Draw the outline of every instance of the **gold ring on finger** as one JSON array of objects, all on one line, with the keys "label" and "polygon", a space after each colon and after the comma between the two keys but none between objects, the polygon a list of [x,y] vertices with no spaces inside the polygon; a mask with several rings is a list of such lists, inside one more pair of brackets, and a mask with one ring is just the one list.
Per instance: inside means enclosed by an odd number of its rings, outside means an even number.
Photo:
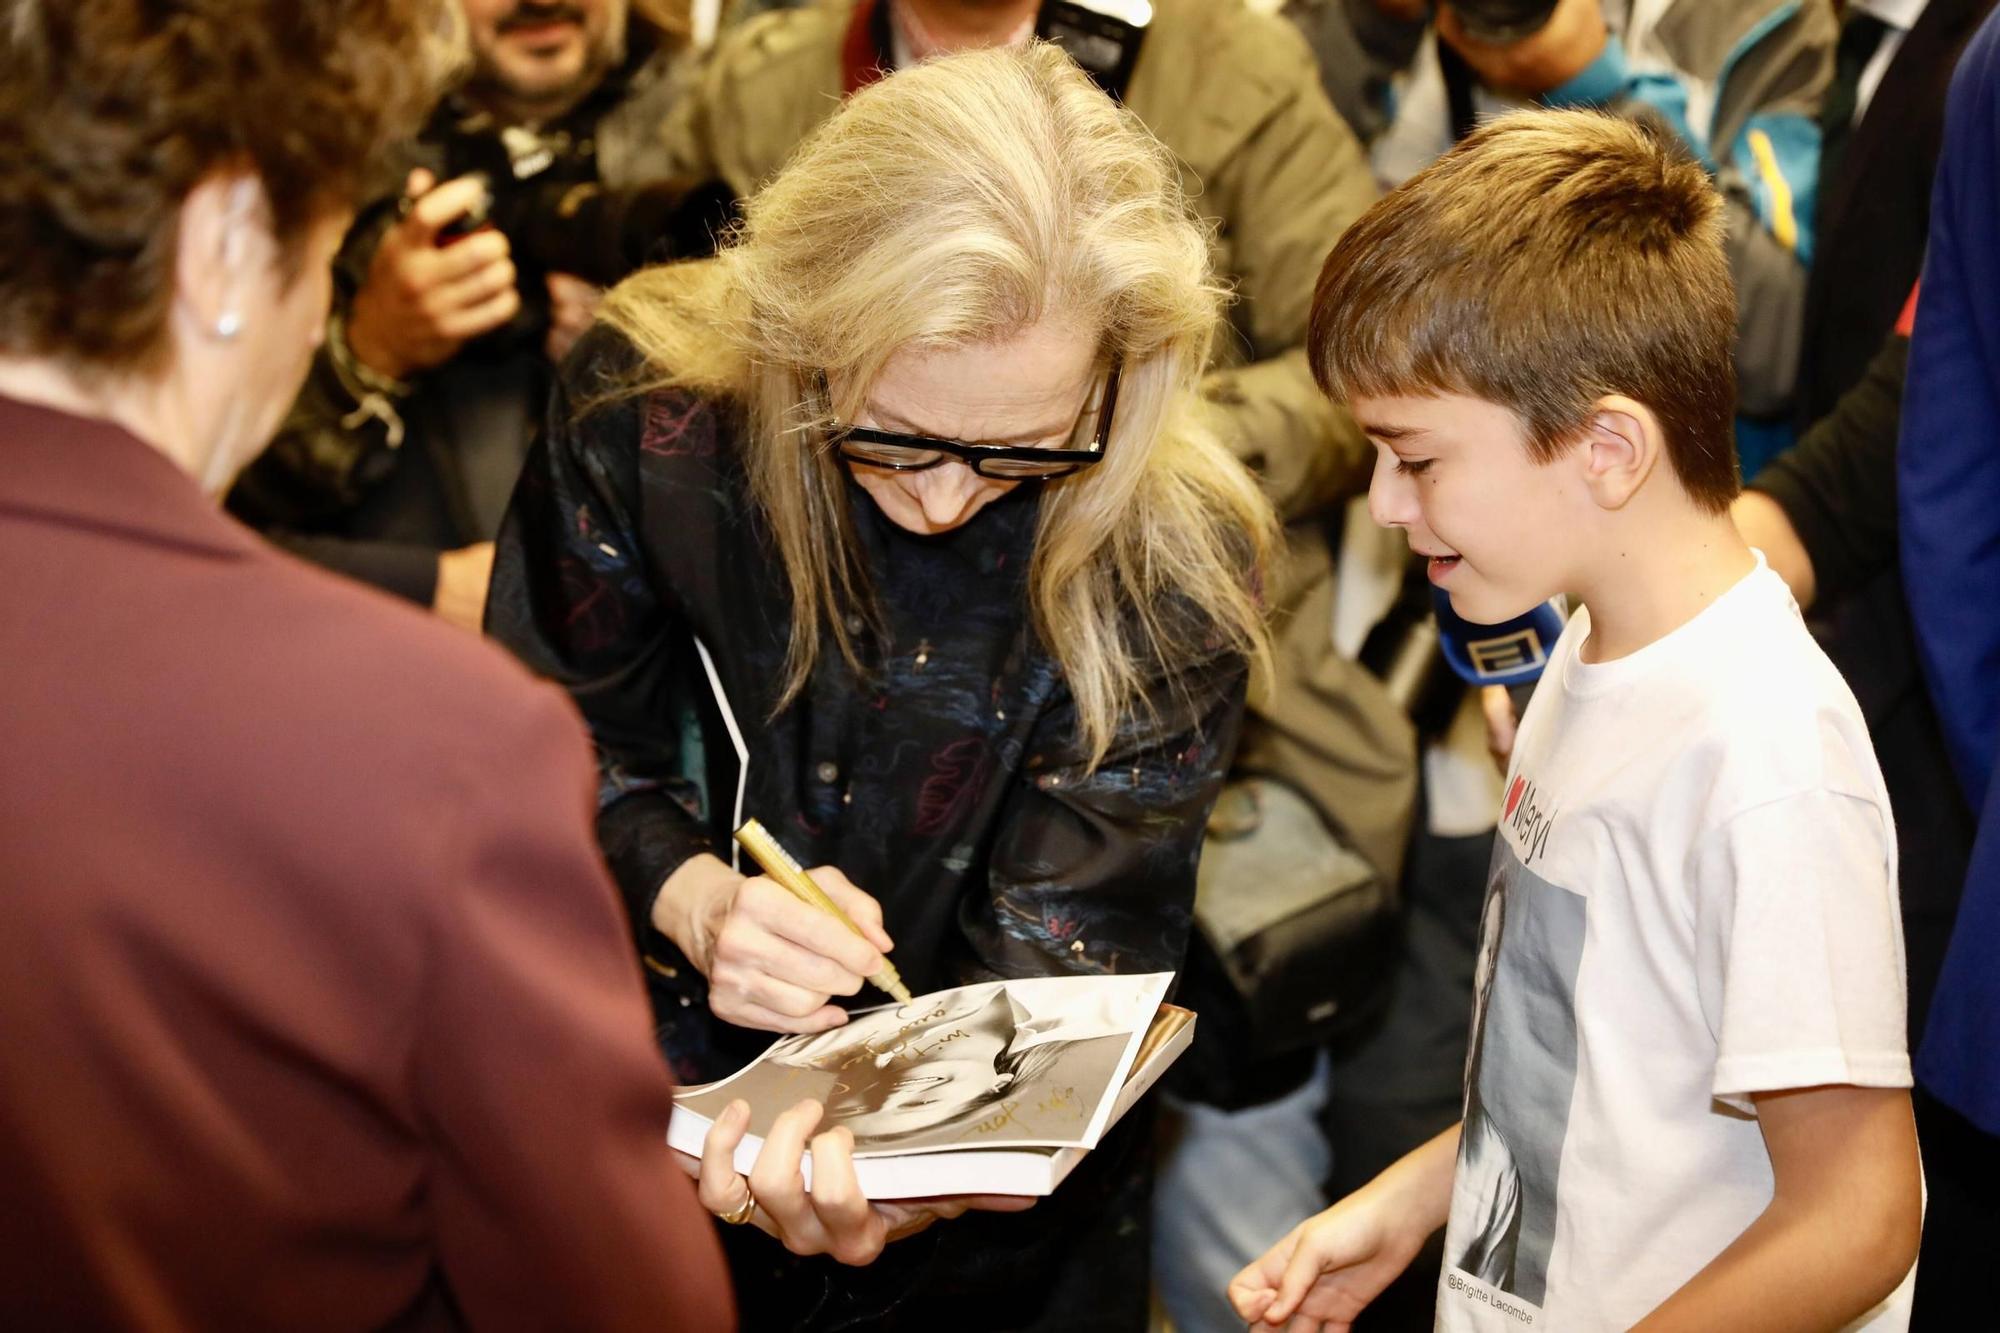
[{"label": "gold ring on finger", "polygon": [[758,1206],[754,1195],[746,1188],[744,1200],[739,1206],[727,1212],[717,1212],[716,1216],[725,1223],[732,1225],[743,1225],[750,1222]]}]

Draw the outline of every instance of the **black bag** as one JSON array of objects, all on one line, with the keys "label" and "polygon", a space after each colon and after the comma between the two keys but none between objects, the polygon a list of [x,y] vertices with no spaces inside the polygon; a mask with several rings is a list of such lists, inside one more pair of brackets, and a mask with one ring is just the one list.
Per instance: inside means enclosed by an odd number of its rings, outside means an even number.
[{"label": "black bag", "polygon": [[1386,1001],[1388,975],[1394,961],[1397,893],[1368,860],[1346,844],[1304,796],[1279,779],[1254,775],[1229,782],[1210,821],[1198,873],[1195,923],[1244,1015],[1245,1048],[1231,1053],[1237,1063],[1246,1064],[1335,1041],[1365,1023]]}]

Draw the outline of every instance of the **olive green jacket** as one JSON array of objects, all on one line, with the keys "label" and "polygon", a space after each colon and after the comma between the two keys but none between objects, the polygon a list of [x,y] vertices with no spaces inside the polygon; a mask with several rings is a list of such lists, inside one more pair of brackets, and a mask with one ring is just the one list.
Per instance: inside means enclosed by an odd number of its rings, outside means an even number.
[{"label": "olive green jacket", "polygon": [[[1313,283],[1332,241],[1377,197],[1367,159],[1325,96],[1312,55],[1289,23],[1248,11],[1238,0],[1158,0],[1125,101],[1176,157],[1193,210],[1211,227],[1214,266],[1237,293],[1208,391],[1226,441],[1261,480],[1286,523],[1293,555],[1278,568],[1270,594],[1279,619],[1277,688],[1252,704],[1237,768],[1286,776],[1388,874],[1399,865],[1414,789],[1414,742],[1407,723],[1372,678],[1332,652],[1333,566],[1326,536],[1349,498],[1366,488],[1373,450],[1346,414],[1327,402],[1312,382],[1303,344]],[[795,146],[838,107],[843,93],[842,44],[861,0],[820,0],[804,7],[760,15],[726,32],[665,130],[673,170],[720,177],[745,198],[781,167]]]}]

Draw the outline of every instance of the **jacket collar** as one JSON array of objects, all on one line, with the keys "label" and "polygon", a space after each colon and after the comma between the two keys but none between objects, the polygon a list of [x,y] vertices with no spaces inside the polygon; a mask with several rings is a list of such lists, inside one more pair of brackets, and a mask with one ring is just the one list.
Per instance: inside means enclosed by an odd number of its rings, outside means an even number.
[{"label": "jacket collar", "polygon": [[122,428],[104,420],[77,416],[0,396],[0,515],[25,513],[65,524],[122,534],[141,541],[178,546],[230,558],[251,555],[259,549],[255,536],[225,515],[171,459]]}]

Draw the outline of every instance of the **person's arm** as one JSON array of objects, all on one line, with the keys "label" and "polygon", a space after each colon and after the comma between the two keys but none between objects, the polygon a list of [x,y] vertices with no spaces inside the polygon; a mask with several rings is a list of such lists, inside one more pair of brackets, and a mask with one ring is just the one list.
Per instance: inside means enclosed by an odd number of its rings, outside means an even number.
[{"label": "person's arm", "polygon": [[643,987],[614,893],[590,836],[592,780],[585,739],[573,712],[550,691],[538,690],[493,719],[494,738],[463,757],[456,790],[439,793],[438,814],[454,832],[455,849],[432,899],[428,938],[415,942],[429,968],[408,1063],[420,1131],[434,1151],[419,1202],[433,1229],[438,1267],[469,1326],[611,1330],[728,1329],[733,1322],[726,1271],[711,1223],[664,1139],[673,1104],[670,1080],[653,1042]]},{"label": "person's arm", "polygon": [[686,646],[673,633],[678,613],[669,590],[658,587],[650,573],[640,529],[639,445],[643,399],[615,396],[619,383],[636,365],[637,353],[622,337],[600,327],[584,336],[551,392],[542,433],[531,451],[498,537],[485,629],[536,672],[568,689],[589,724],[597,746],[600,772],[598,834],[638,936],[645,940],[659,891],[670,874],[714,845],[708,830],[674,794],[686,789],[680,762],[679,727],[668,695],[671,672],[690,670]]},{"label": "person's arm", "polygon": [[1731,518],[1745,543],[1763,553],[1769,566],[1784,581],[1802,610],[1811,610],[1817,591],[1814,565],[1788,510],[1768,493],[1755,489],[1745,489],[1731,505]]},{"label": "person's arm", "polygon": [[[435,610],[448,580],[445,551],[425,543],[351,538],[333,534],[344,518],[397,463],[403,430],[401,395],[394,399],[354,382],[352,371],[342,372],[331,347],[322,347],[287,419],[269,446],[240,473],[226,496],[226,506],[234,516],[260,531],[266,539],[300,558]],[[344,337],[336,325],[329,338]],[[376,409],[363,407],[372,396]]]},{"label": "person's arm", "polygon": [[1365,490],[1373,453],[1349,415],[1326,400],[1314,384],[1304,345],[1312,287],[1328,247],[1376,198],[1376,188],[1366,159],[1352,132],[1329,104],[1304,41],[1280,20],[1257,19],[1270,27],[1259,78],[1282,88],[1273,108],[1205,184],[1217,202],[1231,250],[1238,301],[1230,316],[1248,340],[1251,364],[1214,371],[1204,386],[1225,444],[1257,475],[1283,519],[1313,515]]},{"label": "person's arm", "polygon": [[[1822,784],[1757,803],[1719,822],[1696,843],[1687,865],[1694,900],[1694,992],[1717,1043],[1711,1094],[1725,1105],[1758,1115],[1770,1155],[1773,1191],[1768,1207],[1712,1263],[1658,1309],[1650,1328],[1839,1327],[1865,1312],[1893,1290],[1913,1263],[1920,1220],[1920,1177],[1909,1100],[1910,1068],[1905,1046],[1905,978],[1895,880],[1894,837],[1862,728],[1784,718],[1784,705],[1760,706],[1791,741],[1757,760],[1764,768],[1811,774]],[[1744,746],[1756,746],[1755,729],[1744,726]],[[1809,752],[1797,738],[1817,735]]]},{"label": "person's arm", "polygon": [[[1178,970],[1192,920],[1196,860],[1208,815],[1218,795],[1240,722],[1248,671],[1235,655],[1219,655],[1172,679],[1158,674],[1121,724],[1110,751],[1096,769],[1085,773],[1073,708],[1066,700],[1039,723],[1029,759],[1007,799],[988,864],[989,900],[965,906],[959,917],[981,968],[961,982],[1034,975]],[[1191,626],[1175,642],[1200,642],[1203,631]]]},{"label": "person's arm", "polygon": [[[882,929],[879,905],[830,866],[813,873],[867,934],[859,939],[833,919],[800,903],[766,877],[740,874],[715,853],[715,836],[676,794],[688,790],[679,744],[682,687],[702,674],[673,589],[656,580],[640,518],[639,446],[646,398],[620,392],[639,355],[623,337],[601,326],[586,334],[558,377],[541,437],[532,450],[499,537],[485,628],[534,670],[565,687],[580,707],[596,741],[600,772],[598,836],[627,907],[634,936],[671,990],[733,1024],[773,1031],[817,1031],[846,1021],[830,996],[856,994],[894,943]],[[720,410],[692,402],[689,413]]]},{"label": "person's arm", "polygon": [[1461,1128],[1456,1124],[1392,1164],[1369,1183],[1326,1210],[1303,1222],[1232,1279],[1227,1294],[1238,1316],[1253,1326],[1290,1327],[1297,1333],[1314,1333],[1324,1325],[1344,1330],[1377,1295],[1406,1268],[1427,1241],[1447,1221]]},{"label": "person's arm", "polygon": [[1832,1086],[1760,1094],[1753,1098],[1774,1174],[1774,1199],[1756,1221],[1699,1273],[1636,1327],[1648,1333],[1755,1327],[1773,1333],[1843,1328],[1892,1294],[1916,1259],[1922,1219],[1922,1186],[1910,1098],[1906,1089]]},{"label": "person's arm", "polygon": [[1832,412],[1811,427],[1796,445],[1776,456],[1738,500],[1732,512],[1747,542],[1764,551],[1773,569],[1785,579],[1802,608],[1837,599],[1893,566],[1896,559],[1896,476],[1899,417],[1910,343],[1905,336],[1892,332],[1861,380],[1843,395]]},{"label": "person's arm", "polygon": [[1918,648],[1954,765],[1974,810],[1984,807],[2000,739],[2000,604],[2000,409],[2000,367],[1994,360],[1996,293],[2000,293],[2000,233],[2000,98],[1994,94],[2000,63],[2000,29],[1988,22],[1968,49],[1954,76],[1947,111],[1945,145],[1935,186],[1930,235],[1912,344],[1898,471],[1903,576]]}]

